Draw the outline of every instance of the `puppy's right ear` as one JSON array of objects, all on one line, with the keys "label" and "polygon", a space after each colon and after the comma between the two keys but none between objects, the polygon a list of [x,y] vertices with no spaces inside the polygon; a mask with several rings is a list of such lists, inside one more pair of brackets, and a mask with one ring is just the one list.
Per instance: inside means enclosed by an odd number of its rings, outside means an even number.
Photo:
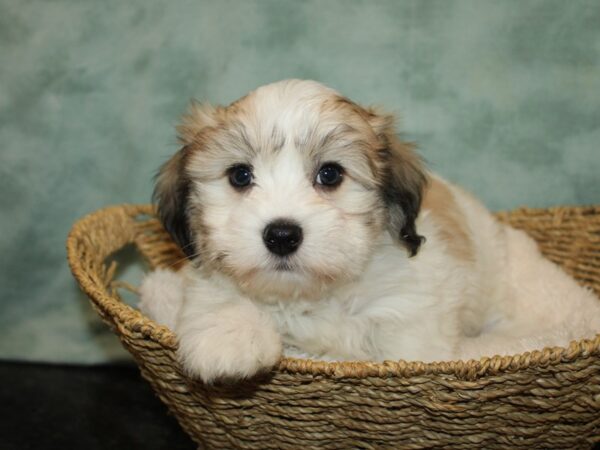
[{"label": "puppy's right ear", "polygon": [[192,149],[201,148],[201,132],[208,127],[217,125],[219,115],[224,114],[224,107],[214,107],[208,104],[200,104],[193,100],[187,112],[182,118],[182,122],[177,128],[178,138],[183,146],[171,159],[161,166],[156,178],[156,183],[153,195],[153,200],[157,205],[159,217],[165,228],[187,256],[193,256],[196,251],[192,237],[189,221],[189,197],[191,186],[191,182],[185,170],[187,158]]},{"label": "puppy's right ear", "polygon": [[188,214],[188,201],[190,189],[190,181],[185,171],[185,164],[186,156],[189,151],[186,145],[161,166],[156,177],[156,183],[153,195],[153,202],[157,205],[158,215],[164,227],[187,256],[192,256],[195,252],[190,230]]}]

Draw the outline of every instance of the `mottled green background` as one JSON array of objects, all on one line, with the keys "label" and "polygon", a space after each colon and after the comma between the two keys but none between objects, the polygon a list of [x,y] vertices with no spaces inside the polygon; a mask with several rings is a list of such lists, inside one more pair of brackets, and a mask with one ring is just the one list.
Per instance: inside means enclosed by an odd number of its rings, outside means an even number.
[{"label": "mottled green background", "polygon": [[106,333],[74,285],[65,262],[64,243],[70,224],[81,215],[108,204],[149,200],[152,176],[157,166],[177,148],[173,127],[191,97],[225,104],[261,84],[289,77],[313,78],[330,85],[359,102],[379,104],[401,115],[405,136],[418,142],[423,155],[435,170],[471,189],[492,208],[600,203],[600,1],[281,1],[238,0],[234,1],[0,1],[0,326],[0,358],[90,362],[123,357],[115,338]]}]

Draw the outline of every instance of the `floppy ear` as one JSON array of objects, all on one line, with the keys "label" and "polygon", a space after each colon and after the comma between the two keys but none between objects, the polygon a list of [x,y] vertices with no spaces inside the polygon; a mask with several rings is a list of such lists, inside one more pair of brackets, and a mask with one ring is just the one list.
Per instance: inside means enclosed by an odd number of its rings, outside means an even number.
[{"label": "floppy ear", "polygon": [[189,220],[189,198],[191,183],[185,169],[187,156],[191,151],[192,147],[196,148],[200,146],[200,134],[202,130],[217,123],[216,117],[218,112],[222,113],[223,108],[199,103],[193,101],[187,112],[182,118],[182,123],[177,128],[179,140],[184,146],[160,168],[156,178],[156,183],[153,195],[153,200],[157,205],[159,218],[173,239],[188,257],[194,255],[196,251],[192,237]]},{"label": "floppy ear", "polygon": [[391,234],[402,242],[409,251],[410,256],[416,255],[425,238],[417,233],[415,222],[420,210],[423,191],[427,183],[427,178],[421,160],[415,152],[412,145],[401,141],[396,134],[394,126],[394,117],[390,115],[378,114],[372,109],[368,109],[369,121],[382,146],[380,151],[383,161],[383,170],[382,195],[389,213],[388,224]]},{"label": "floppy ear", "polygon": [[188,215],[188,200],[190,188],[190,182],[184,170],[184,163],[189,147],[185,146],[166,162],[161,167],[156,177],[156,183],[153,195],[153,202],[157,204],[158,215],[163,225],[173,239],[180,247],[187,256],[193,255],[195,251],[191,237]]}]

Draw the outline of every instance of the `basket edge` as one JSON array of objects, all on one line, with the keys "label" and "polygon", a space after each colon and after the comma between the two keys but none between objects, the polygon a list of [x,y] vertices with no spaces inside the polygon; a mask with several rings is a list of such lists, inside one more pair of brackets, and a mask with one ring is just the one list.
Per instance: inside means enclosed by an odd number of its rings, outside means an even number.
[{"label": "basket edge", "polygon": [[[594,336],[571,342],[568,347],[550,347],[514,355],[484,357],[478,360],[458,360],[426,363],[419,361],[386,361],[382,362],[352,361],[331,362],[283,357],[275,370],[293,373],[340,378],[349,378],[434,375],[453,375],[463,379],[472,379],[539,366],[547,366],[572,361],[580,357],[592,357],[600,354],[600,332]],[[89,283],[84,283],[84,271],[79,265],[75,248],[78,237],[84,226],[98,216],[108,214],[125,213],[133,223],[136,215],[154,215],[154,206],[146,204],[122,204],[104,207],[85,215],[74,223],[67,237],[67,257],[71,270],[81,289],[100,310],[119,328],[138,333],[171,351],[176,351],[178,346],[175,334],[169,329],[144,316],[141,312],[123,303]],[[494,213],[500,220],[513,214],[527,214],[534,215],[549,211],[553,212],[579,214],[600,214],[600,206],[590,205],[558,206],[548,208],[534,208],[522,207],[512,210]],[[136,243],[132,237],[129,243]],[[111,304],[113,308],[108,308],[106,304]]]},{"label": "basket edge", "polygon": [[135,216],[142,215],[152,215],[154,211],[152,205],[142,204],[123,204],[108,206],[94,211],[83,216],[74,223],[67,236],[66,245],[67,260],[71,271],[79,287],[93,304],[97,308],[102,312],[101,316],[106,322],[107,318],[115,327],[142,334],[145,338],[149,338],[170,350],[175,350],[177,346],[177,341],[173,332],[166,327],[156,323],[143,315],[140,311],[129,306],[113,296],[108,294],[99,286],[89,280],[83,267],[78,257],[77,245],[87,225],[99,217],[108,214],[115,217],[126,217],[131,223],[132,234],[124,243],[135,244],[134,233]]}]

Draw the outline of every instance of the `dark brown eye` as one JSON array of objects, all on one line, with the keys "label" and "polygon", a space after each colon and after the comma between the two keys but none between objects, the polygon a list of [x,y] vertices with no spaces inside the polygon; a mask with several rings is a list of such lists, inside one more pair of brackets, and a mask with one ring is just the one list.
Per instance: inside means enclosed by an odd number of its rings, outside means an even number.
[{"label": "dark brown eye", "polygon": [[231,167],[228,171],[229,181],[231,185],[237,189],[242,189],[250,185],[253,179],[252,170],[250,166],[242,164]]},{"label": "dark brown eye", "polygon": [[315,180],[317,184],[329,187],[334,187],[338,185],[342,182],[343,176],[343,170],[341,166],[335,163],[326,163],[320,168]]}]

